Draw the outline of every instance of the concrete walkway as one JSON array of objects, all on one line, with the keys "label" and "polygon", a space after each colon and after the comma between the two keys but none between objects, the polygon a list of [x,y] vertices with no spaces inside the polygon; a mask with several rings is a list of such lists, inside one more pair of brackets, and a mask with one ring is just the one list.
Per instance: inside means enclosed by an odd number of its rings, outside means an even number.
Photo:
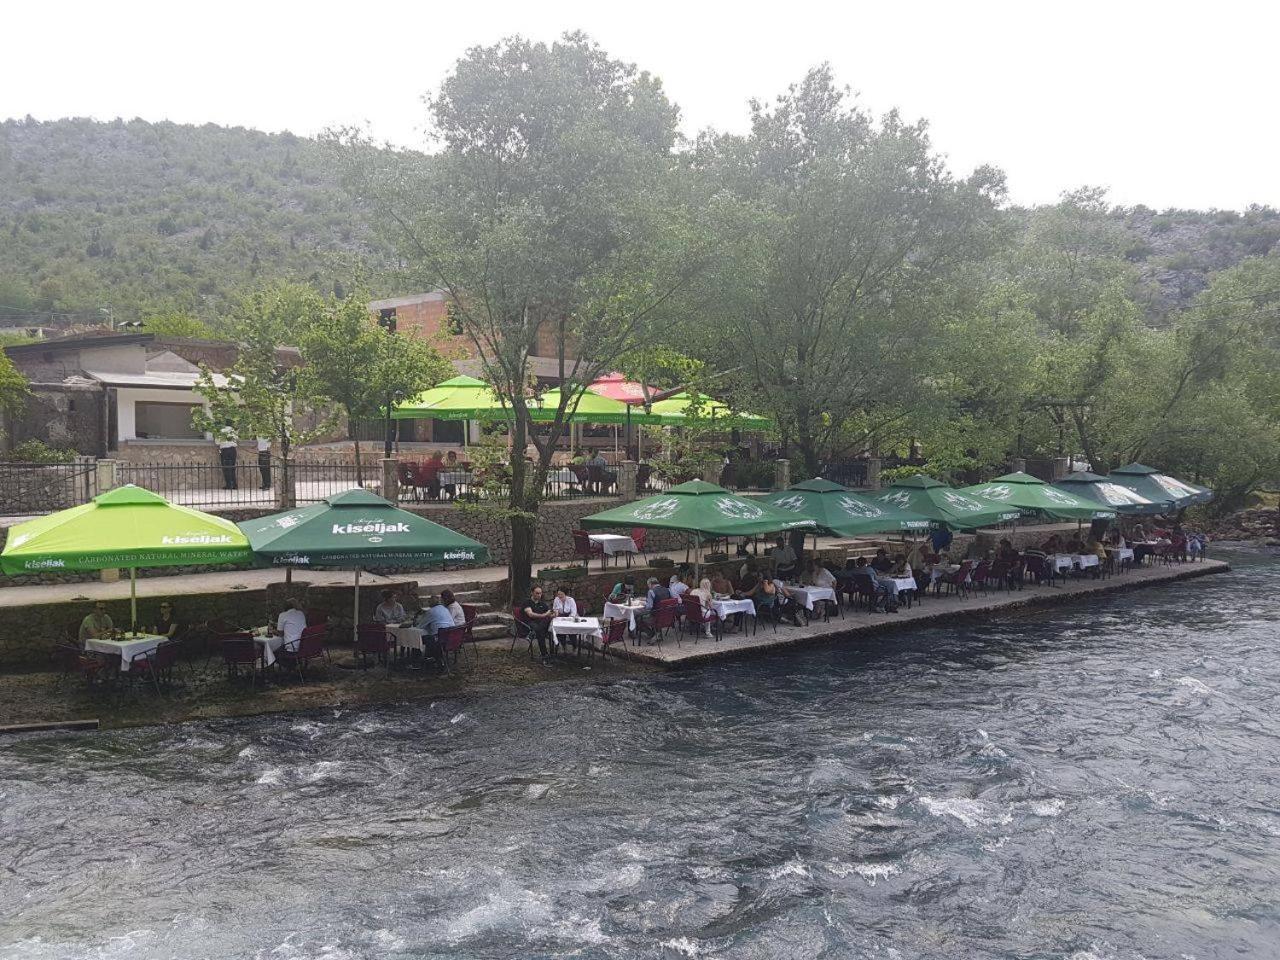
[{"label": "concrete walkway", "polygon": [[758,654],[783,648],[847,640],[904,627],[941,622],[952,623],[967,617],[987,616],[1021,608],[1055,605],[1093,595],[1149,586],[1230,571],[1227,562],[1210,560],[1199,562],[1143,567],[1104,579],[1074,579],[1055,587],[1027,585],[1022,591],[997,591],[960,597],[931,595],[908,610],[904,605],[897,614],[877,613],[848,609],[828,622],[816,620],[808,626],[779,625],[776,631],[768,622],[761,622],[753,634],[750,618],[743,633],[728,633],[719,641],[705,637],[677,636],[673,630],[661,645],[634,646],[629,640],[624,653],[620,643],[609,650],[633,660],[669,667],[685,666],[703,662]]}]

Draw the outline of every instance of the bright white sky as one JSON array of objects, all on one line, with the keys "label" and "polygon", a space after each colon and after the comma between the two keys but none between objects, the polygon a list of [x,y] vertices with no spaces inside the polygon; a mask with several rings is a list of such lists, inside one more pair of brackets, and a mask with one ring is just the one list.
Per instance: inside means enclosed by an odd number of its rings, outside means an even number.
[{"label": "bright white sky", "polygon": [[1062,190],[1085,184],[1109,186],[1113,202],[1157,207],[1241,208],[1253,202],[1280,206],[1277,39],[1280,34],[1280,5],[1265,2],[1156,0],[977,2],[717,2],[648,0],[644,3],[420,0],[416,2],[128,2],[45,2],[8,4],[4,14],[6,41],[0,63],[0,117],[121,117],[232,125],[310,135],[336,124],[367,123],[376,136],[401,144],[422,146],[425,115],[420,96],[437,85],[465,49],[515,32],[549,41],[566,29],[584,29],[610,52],[662,77],[670,97],[682,107],[685,129],[745,129],[749,98],[771,98],[825,59],[876,113],[896,106],[909,118],[929,119],[935,145],[960,173],[988,162],[1005,169],[1014,202],[1052,202]]}]

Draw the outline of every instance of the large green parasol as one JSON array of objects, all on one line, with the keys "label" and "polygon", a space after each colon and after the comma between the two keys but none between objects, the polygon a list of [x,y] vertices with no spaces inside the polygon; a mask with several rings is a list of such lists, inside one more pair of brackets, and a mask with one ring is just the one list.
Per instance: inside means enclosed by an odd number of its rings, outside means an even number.
[{"label": "large green parasol", "polygon": [[467,376],[458,376],[442,382],[436,386],[414,397],[395,405],[392,410],[392,419],[485,420],[501,420],[509,418],[510,410],[495,393],[490,385],[481,380]]},{"label": "large green parasol", "polygon": [[663,425],[679,426],[691,423],[710,423],[721,424],[728,428],[760,430],[773,426],[773,422],[767,418],[747,413],[736,413],[727,405],[715,399],[682,391],[650,405],[651,414]]},{"label": "large green parasol", "polygon": [[107,569],[130,569],[132,627],[136,629],[136,569],[180,565],[204,565],[242,562],[252,560],[247,539],[231,521],[186,507],[173,504],[154,492],[127,484],[96,496],[91,502],[16,525],[11,529],[0,558],[0,568],[10,575],[56,571],[85,571]]},{"label": "large green parasol", "polygon": [[919,474],[896,483],[874,498],[877,503],[890,504],[946,525],[953,529],[972,529],[1015,520],[1021,516],[1021,510],[958,491],[927,475]]},{"label": "large green parasol", "polygon": [[1115,509],[1104,506],[1093,499],[1082,498],[1054,487],[1035,477],[1024,472],[1013,472],[983,484],[961,488],[961,492],[1027,511],[1033,511],[1053,518],[1081,520],[1110,519],[1115,518]]},{"label": "large green parasol", "polygon": [[814,520],[819,527],[837,536],[850,537],[871,533],[928,529],[933,524],[929,518],[910,512],[890,503],[880,503],[857,494],[837,483],[821,478],[816,478],[798,483],[783,491],[772,493],[764,499],[776,508],[789,511]]},{"label": "large green parasol", "polygon": [[[575,397],[571,394],[568,401],[566,422],[606,425],[642,424],[659,424],[663,422],[660,418],[645,413],[642,407],[630,404],[585,389]],[[536,405],[530,405],[530,418],[535,421],[544,422],[553,421],[562,399],[561,388],[553,388],[540,396]]]},{"label": "large green parasol", "polygon": [[1209,489],[1177,479],[1162,473],[1154,468],[1138,463],[1132,463],[1112,471],[1107,479],[1152,501],[1167,504],[1166,509],[1172,510],[1212,501],[1214,494]]},{"label": "large green parasol", "polygon": [[1055,488],[1082,498],[1089,498],[1122,514],[1158,514],[1164,512],[1168,505],[1164,502],[1154,502],[1126,487],[1091,472],[1079,471],[1068,475],[1054,484]]},{"label": "large green parasol", "polygon": [[813,520],[777,508],[761,500],[740,497],[721,487],[704,481],[697,480],[674,486],[665,492],[584,518],[581,523],[584,528],[635,527],[682,530],[710,538],[759,535],[797,528],[811,529],[816,526]]},{"label": "large green parasol", "polygon": [[361,569],[366,566],[416,568],[443,563],[481,563],[488,559],[488,550],[483,544],[411,512],[400,509],[383,498],[365,490],[349,490],[312,505],[240,523],[254,552],[274,565],[312,567],[335,567],[355,570],[355,612],[353,628],[359,623],[359,586]]}]

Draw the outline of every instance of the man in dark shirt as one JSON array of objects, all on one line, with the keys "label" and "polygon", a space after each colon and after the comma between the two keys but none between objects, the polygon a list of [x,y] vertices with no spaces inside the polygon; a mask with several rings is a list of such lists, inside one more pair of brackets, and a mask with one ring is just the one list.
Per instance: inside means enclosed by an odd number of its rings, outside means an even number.
[{"label": "man in dark shirt", "polygon": [[888,555],[886,549],[882,547],[877,550],[875,555],[871,562],[871,565],[877,573],[888,573],[892,570],[894,565],[892,560]]},{"label": "man in dark shirt", "polygon": [[523,614],[529,629],[537,640],[541,657],[545,663],[549,655],[548,641],[550,630],[550,624],[553,617],[550,605],[544,600],[542,586],[536,586],[531,590],[531,595],[524,608]]}]

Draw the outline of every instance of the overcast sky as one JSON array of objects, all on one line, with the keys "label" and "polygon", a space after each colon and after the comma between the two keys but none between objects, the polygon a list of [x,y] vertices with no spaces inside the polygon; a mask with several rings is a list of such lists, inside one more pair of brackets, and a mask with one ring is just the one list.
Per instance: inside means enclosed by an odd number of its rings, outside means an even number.
[{"label": "overcast sky", "polygon": [[934,142],[958,173],[987,162],[1005,169],[1014,202],[1051,202],[1064,190],[1084,184],[1107,186],[1114,202],[1158,207],[1241,208],[1255,202],[1280,206],[1279,65],[1280,5],[1261,2],[1092,2],[798,2],[495,2],[255,2],[70,2],[11,3],[4,12],[6,40],[0,62],[0,117],[117,117],[234,125],[311,135],[335,124],[365,123],[383,140],[422,146],[426,115],[420,97],[438,84],[465,49],[513,33],[549,40],[568,29],[584,29],[611,53],[659,75],[683,113],[685,131],[745,128],[749,98],[771,98],[822,60],[877,114],[895,106],[907,117],[929,119]]}]

